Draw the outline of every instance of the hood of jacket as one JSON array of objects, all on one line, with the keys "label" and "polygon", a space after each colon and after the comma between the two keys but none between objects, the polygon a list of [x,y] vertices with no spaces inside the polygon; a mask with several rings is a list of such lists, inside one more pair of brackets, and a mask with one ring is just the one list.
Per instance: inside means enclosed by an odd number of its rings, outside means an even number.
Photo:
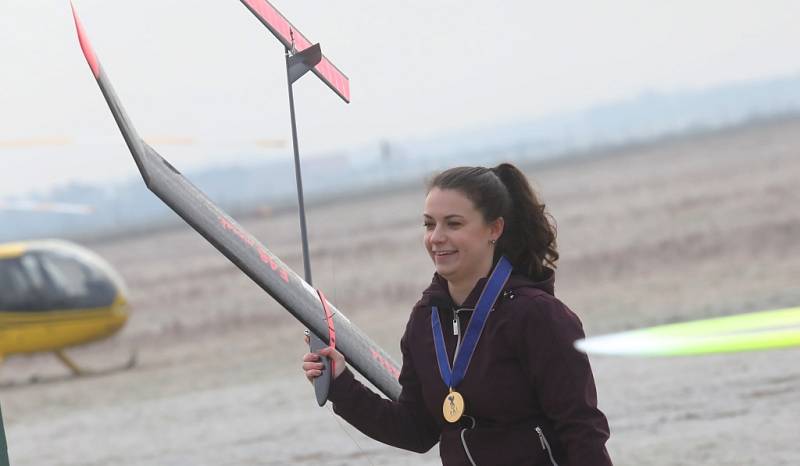
[{"label": "hood of jacket", "polygon": [[[447,279],[435,272],[432,281],[428,288],[424,291],[419,304],[433,306],[448,309],[456,306],[449,292]],[[513,291],[522,288],[531,288],[540,290],[554,297],[554,292],[555,272],[550,268],[545,268],[544,277],[536,282],[528,277],[518,274],[512,273],[503,289],[507,291]],[[458,307],[474,307],[489,277],[482,277],[476,284],[464,302]]]}]

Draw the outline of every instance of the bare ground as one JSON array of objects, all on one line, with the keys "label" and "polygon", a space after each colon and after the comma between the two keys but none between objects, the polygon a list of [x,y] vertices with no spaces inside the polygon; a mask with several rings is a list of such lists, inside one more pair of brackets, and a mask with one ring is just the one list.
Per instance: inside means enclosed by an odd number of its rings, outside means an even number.
[{"label": "bare ground", "polygon": [[[103,377],[23,384],[32,374],[59,378],[65,371],[48,355],[12,358],[2,367],[0,393],[12,465],[62,465],[439,464],[436,449],[423,456],[405,452],[371,441],[335,417],[328,407],[319,410],[298,366],[304,348],[299,324],[188,227],[181,226],[148,234],[95,240],[87,243],[116,266],[128,282],[134,315],[122,333],[105,342],[74,350],[71,354],[87,366],[102,366],[125,359],[129,350],[138,349],[140,364],[133,370]],[[581,316],[589,335],[669,322],[800,304],[800,120],[783,120],[611,151],[601,157],[577,156],[557,162],[525,167],[558,222],[561,259],[557,277],[557,295]],[[800,350],[789,350],[686,358],[647,359],[599,357],[592,359],[602,408],[608,415],[612,429],[609,449],[617,465],[800,465],[797,441],[800,423]],[[421,187],[309,208],[315,284],[358,325],[399,359],[398,343],[409,309],[429,280],[433,270],[422,248],[420,211],[424,195]],[[243,220],[243,224],[295,270],[301,269],[296,216],[287,214]]]}]

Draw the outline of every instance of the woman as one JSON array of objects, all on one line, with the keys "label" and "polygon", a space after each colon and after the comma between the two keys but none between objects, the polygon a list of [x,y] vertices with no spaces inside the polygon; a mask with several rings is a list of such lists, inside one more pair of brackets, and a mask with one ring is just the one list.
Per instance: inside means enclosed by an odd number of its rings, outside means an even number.
[{"label": "woman", "polygon": [[[494,168],[460,167],[442,172],[431,181],[424,209],[425,247],[436,268],[432,282],[414,308],[401,341],[403,363],[399,381],[403,389],[396,403],[382,398],[354,379],[341,354],[328,348],[318,352],[335,360],[334,382],[329,395],[335,412],[368,436],[390,445],[423,453],[439,442],[442,465],[534,465],[605,466],[611,463],[604,445],[610,433],[606,419],[597,407],[595,386],[588,358],[573,348],[573,342],[584,336],[579,318],[553,295],[554,267],[558,257],[554,228],[524,175],[514,165],[502,164]],[[320,355],[309,353],[304,356],[303,368],[309,381],[321,374]]]}]

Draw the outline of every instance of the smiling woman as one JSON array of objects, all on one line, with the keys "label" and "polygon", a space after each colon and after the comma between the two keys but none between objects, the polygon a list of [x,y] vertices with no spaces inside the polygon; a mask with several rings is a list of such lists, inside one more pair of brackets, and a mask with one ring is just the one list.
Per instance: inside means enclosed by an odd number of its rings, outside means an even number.
[{"label": "smiling woman", "polygon": [[493,248],[486,245],[495,245],[504,228],[504,217],[498,217],[487,223],[481,213],[466,196],[457,190],[434,187],[427,196],[425,205],[424,224],[426,229],[424,244],[436,268],[436,272],[448,281],[451,294],[456,303],[462,303],[478,279],[488,276],[493,264]]},{"label": "smiling woman", "polygon": [[397,402],[382,399],[353,378],[342,355],[330,348],[304,355],[303,369],[310,381],[321,374],[320,354],[335,359],[334,383],[329,397],[337,414],[374,439],[401,448],[424,453],[438,442],[443,465],[558,465],[606,466],[611,464],[605,445],[609,435],[607,419],[597,407],[595,384],[587,357],[574,349],[573,343],[584,336],[579,318],[554,296],[554,269],[557,258],[555,227],[524,175],[514,165],[502,164],[494,168],[460,167],[444,171],[431,181],[424,207],[424,245],[435,266],[434,279],[414,308],[401,341],[403,363],[399,380],[403,389]]}]

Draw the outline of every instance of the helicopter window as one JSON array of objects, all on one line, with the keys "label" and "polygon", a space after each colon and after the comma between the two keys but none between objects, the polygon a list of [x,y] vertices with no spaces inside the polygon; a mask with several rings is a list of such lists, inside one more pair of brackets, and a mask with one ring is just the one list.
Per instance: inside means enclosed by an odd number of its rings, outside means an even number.
[{"label": "helicopter window", "polygon": [[0,260],[0,310],[31,310],[39,307],[36,298],[36,293],[18,257],[12,259]]},{"label": "helicopter window", "polygon": [[42,265],[52,284],[54,296],[51,304],[53,308],[76,308],[110,306],[116,294],[114,286],[97,271],[74,257],[52,253],[47,253],[39,256]]},{"label": "helicopter window", "polygon": [[57,288],[66,298],[75,298],[87,293],[86,284],[86,273],[77,261],[72,260],[58,256],[50,255],[42,256],[42,264]]},{"label": "helicopter window", "polygon": [[46,287],[45,279],[37,259],[32,255],[25,255],[20,258],[20,262],[26,273],[26,274],[30,281],[32,286],[37,290],[44,290]]}]

